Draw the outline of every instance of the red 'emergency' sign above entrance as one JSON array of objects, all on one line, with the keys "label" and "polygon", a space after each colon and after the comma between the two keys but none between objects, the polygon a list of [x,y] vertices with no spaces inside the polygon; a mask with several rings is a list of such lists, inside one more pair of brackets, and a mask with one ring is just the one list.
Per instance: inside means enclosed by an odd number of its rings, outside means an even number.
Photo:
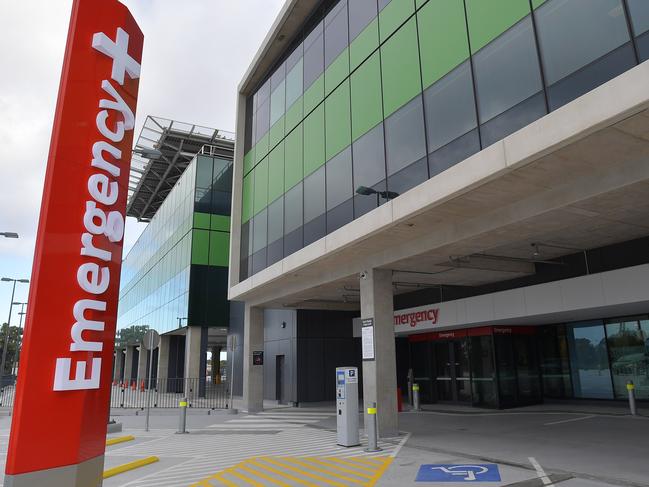
[{"label": "red 'emergency' sign above entrance", "polygon": [[399,310],[394,312],[394,324],[398,331],[404,328],[404,326],[412,328],[416,327],[423,328],[428,328],[438,323],[439,309],[428,306],[423,306],[404,310]]},{"label": "red 'emergency' sign above entrance", "polygon": [[100,485],[107,423],[121,263],[125,213],[143,40],[143,35],[127,8],[116,0],[74,0],[44,186],[27,316],[6,469],[7,483],[14,486]]}]

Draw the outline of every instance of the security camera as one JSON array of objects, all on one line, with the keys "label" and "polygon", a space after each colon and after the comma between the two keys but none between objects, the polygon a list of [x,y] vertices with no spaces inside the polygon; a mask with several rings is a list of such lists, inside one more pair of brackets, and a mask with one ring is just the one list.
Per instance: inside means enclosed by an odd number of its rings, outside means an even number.
[{"label": "security camera", "polygon": [[360,279],[364,279],[363,280],[367,279],[367,273],[366,271],[362,271],[360,274]]}]

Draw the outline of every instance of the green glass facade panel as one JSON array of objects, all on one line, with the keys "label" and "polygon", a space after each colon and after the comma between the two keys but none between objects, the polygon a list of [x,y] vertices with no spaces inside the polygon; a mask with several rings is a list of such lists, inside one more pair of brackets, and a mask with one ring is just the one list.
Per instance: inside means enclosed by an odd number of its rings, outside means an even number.
[{"label": "green glass facade panel", "polygon": [[303,179],[304,174],[303,161],[303,136],[302,123],[298,127],[288,134],[284,142],[285,152],[285,187],[287,191]]},{"label": "green glass facade panel", "polygon": [[193,219],[193,227],[195,228],[210,229],[210,214],[206,213],[198,212],[194,212]]},{"label": "green glass facade panel", "polygon": [[269,135],[267,132],[257,143],[255,147],[255,164],[257,164],[268,154],[269,148]]},{"label": "green glass facade panel", "polygon": [[347,47],[331,64],[326,70],[324,75],[325,83],[325,96],[327,96],[345,79],[349,76],[349,50]]},{"label": "green glass facade panel", "polygon": [[267,206],[268,200],[268,158],[266,158],[257,165],[254,170],[254,203],[253,214],[256,214]]},{"label": "green glass facade panel", "polygon": [[307,176],[324,164],[325,160],[325,116],[324,104],[320,104],[317,108],[306,117],[303,124],[304,130],[304,175]]},{"label": "green glass facade panel", "polygon": [[229,216],[212,214],[210,220],[211,220],[210,225],[210,229],[225,232],[229,232],[231,224],[231,217]]},{"label": "green glass facade panel", "polygon": [[377,51],[359,67],[350,77],[351,93],[352,140],[355,140],[361,136],[377,124],[383,120],[381,81],[381,70],[379,53]]},{"label": "green glass facade panel", "polygon": [[313,110],[324,98],[324,74],[317,79],[313,83],[306,91],[304,95],[304,113],[307,114]]},{"label": "green glass facade panel", "polygon": [[353,71],[372,53],[379,47],[379,33],[378,20],[376,17],[352,42],[349,48],[350,56],[350,70]]},{"label": "green glass facade panel", "polygon": [[440,79],[466,60],[469,56],[469,49],[463,0],[431,0],[418,11],[417,16],[423,87],[425,89]]},{"label": "green glass facade panel", "polygon": [[303,97],[299,97],[287,111],[285,117],[285,132],[288,133],[302,121],[303,117]]},{"label": "green glass facade panel", "polygon": [[381,46],[381,57],[383,92],[384,115],[386,118],[421,92],[421,77],[417,34],[415,18],[413,17],[386,42]]},{"label": "green glass facade panel", "polygon": [[209,236],[210,237],[209,244],[209,265],[223,267],[228,267],[229,263],[229,246],[230,234],[226,232],[212,231]]},{"label": "green glass facade panel", "polygon": [[255,161],[255,153],[254,146],[244,157],[244,174],[246,174],[254,167]]},{"label": "green glass facade panel", "polygon": [[325,124],[326,160],[330,159],[351,143],[350,91],[349,82],[347,79],[325,100]]},{"label": "green glass facade panel", "polygon": [[254,174],[255,173],[251,172],[243,178],[242,191],[242,223],[248,221],[251,217],[254,204]]},{"label": "green glass facade panel", "polygon": [[269,155],[268,164],[268,202],[271,202],[284,193],[284,167],[285,161],[284,146],[285,148],[284,142],[281,142],[273,149]]},{"label": "green glass facade panel", "polygon": [[466,0],[466,7],[472,53],[476,52],[486,45],[524,17],[530,13],[530,5],[528,0]]},{"label": "green glass facade panel", "polygon": [[392,34],[414,13],[415,7],[414,0],[391,0],[389,4],[379,13],[379,19],[380,39],[382,43]]},{"label": "green glass facade panel", "polygon": [[271,128],[269,132],[269,149],[273,149],[284,137],[285,133],[285,119],[283,115]]},{"label": "green glass facade panel", "polygon": [[191,264],[208,265],[209,261],[209,230],[195,229],[192,232],[192,241]]}]

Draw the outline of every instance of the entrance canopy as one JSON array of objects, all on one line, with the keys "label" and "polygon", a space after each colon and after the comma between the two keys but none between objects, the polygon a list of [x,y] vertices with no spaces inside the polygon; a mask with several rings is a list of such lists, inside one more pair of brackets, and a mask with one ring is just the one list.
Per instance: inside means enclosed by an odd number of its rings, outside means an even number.
[{"label": "entrance canopy", "polygon": [[330,309],[359,309],[358,275],[366,269],[391,269],[394,292],[398,294],[436,285],[475,286],[533,275],[536,264],[579,252],[649,235],[649,92],[646,81],[649,77],[649,63],[644,63],[500,141],[336,231],[230,288],[230,299],[244,300],[254,306]]}]

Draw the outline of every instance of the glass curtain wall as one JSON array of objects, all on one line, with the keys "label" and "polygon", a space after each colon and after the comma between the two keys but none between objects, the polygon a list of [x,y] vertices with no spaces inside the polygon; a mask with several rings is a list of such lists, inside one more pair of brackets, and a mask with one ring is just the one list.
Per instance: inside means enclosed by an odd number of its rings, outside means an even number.
[{"label": "glass curtain wall", "polygon": [[174,188],[167,197],[123,262],[118,313],[118,329],[134,326],[147,326],[163,333],[178,327],[178,317],[187,317],[192,249],[192,232],[194,212],[196,165],[192,163],[187,168]]},{"label": "glass curtain wall", "polygon": [[417,185],[636,65],[649,56],[649,11],[644,0],[343,0],[323,2],[266,78],[247,99],[242,202],[241,281],[355,219]]}]

